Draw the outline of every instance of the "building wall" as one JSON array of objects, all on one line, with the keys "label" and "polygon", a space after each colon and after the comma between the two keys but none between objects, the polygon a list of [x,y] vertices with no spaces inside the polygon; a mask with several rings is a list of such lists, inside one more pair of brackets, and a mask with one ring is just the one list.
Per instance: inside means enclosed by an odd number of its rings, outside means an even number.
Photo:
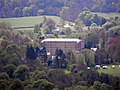
[{"label": "building wall", "polygon": [[55,54],[56,49],[59,48],[57,49],[62,49],[65,54],[70,51],[81,51],[84,47],[84,42],[82,41],[78,42],[74,41],[69,42],[71,41],[67,42],[65,41],[61,42],[57,41],[59,42],[55,41],[45,41],[44,43],[43,41],[43,46],[46,48],[47,52],[50,52],[50,56],[54,56]]}]

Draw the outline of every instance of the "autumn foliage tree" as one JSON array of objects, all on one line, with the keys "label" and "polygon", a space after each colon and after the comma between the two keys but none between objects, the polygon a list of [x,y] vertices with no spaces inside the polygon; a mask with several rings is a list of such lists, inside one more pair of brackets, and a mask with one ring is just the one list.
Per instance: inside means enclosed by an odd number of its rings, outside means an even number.
[{"label": "autumn foliage tree", "polygon": [[113,36],[115,37],[111,37],[107,42],[105,45],[108,50],[109,54],[109,56],[113,61],[114,62],[119,62],[120,58],[120,36]]}]

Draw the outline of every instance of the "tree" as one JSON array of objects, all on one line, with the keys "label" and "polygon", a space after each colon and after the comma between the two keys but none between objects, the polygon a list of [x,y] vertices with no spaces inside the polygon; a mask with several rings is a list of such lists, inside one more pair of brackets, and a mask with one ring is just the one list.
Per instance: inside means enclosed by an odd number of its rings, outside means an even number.
[{"label": "tree", "polygon": [[91,19],[92,24],[93,23],[97,23],[96,24],[101,26],[106,23],[106,19],[103,17],[99,16],[96,14],[95,13]]},{"label": "tree", "polygon": [[29,72],[29,68],[25,65],[22,65],[18,66],[14,73],[14,75],[15,77],[20,79],[23,80],[27,79],[28,74]]},{"label": "tree", "polygon": [[44,79],[41,79],[33,82],[33,87],[45,90],[51,90],[55,87],[54,84]]},{"label": "tree", "polygon": [[3,71],[7,73],[11,79],[13,76],[13,74],[16,69],[16,66],[12,64],[9,64],[3,67]]},{"label": "tree", "polygon": [[9,61],[9,63],[15,65],[15,66],[19,66],[21,63],[21,59],[17,58],[19,57],[13,57],[15,58],[10,58]]},{"label": "tree", "polygon": [[70,8],[65,6],[65,8],[64,6],[60,12],[60,16],[61,18],[66,20],[66,18],[69,22],[70,20],[70,9],[69,11]]},{"label": "tree", "polygon": [[1,42],[1,46],[4,48],[5,48],[10,44],[12,43],[8,40],[4,40],[4,38]]},{"label": "tree", "polygon": [[100,81],[95,81],[93,87],[94,89],[99,90],[114,90],[113,87],[104,83],[98,82]]},{"label": "tree", "polygon": [[75,20],[75,28],[78,32],[82,31],[83,25],[83,23],[79,20]]},{"label": "tree", "polygon": [[70,65],[75,63],[76,59],[74,53],[75,52],[70,51],[72,52],[68,52],[66,56],[68,60],[68,62]]},{"label": "tree", "polygon": [[92,47],[96,47],[96,46],[98,43],[98,36],[94,33],[88,33],[85,39],[85,47],[90,49]]},{"label": "tree", "polygon": [[107,30],[109,30],[112,26],[113,28],[113,24],[110,22],[107,22],[101,26],[103,27]]},{"label": "tree", "polygon": [[34,33],[39,33],[40,31],[40,26],[38,24],[34,26]]},{"label": "tree", "polygon": [[23,81],[21,81],[18,79],[17,79],[13,81],[9,87],[9,90],[24,90],[24,86],[22,82]]},{"label": "tree", "polygon": [[86,86],[78,85],[68,88],[64,89],[66,90],[88,90],[90,89]]},{"label": "tree", "polygon": [[105,47],[105,43],[107,39],[106,36],[106,32],[105,31],[101,31],[99,35],[99,39],[100,47],[103,48]]},{"label": "tree", "polygon": [[47,19],[47,21],[45,17],[44,16],[44,21],[43,26],[44,32],[49,34],[52,33],[52,30],[55,29],[55,25],[56,23],[51,19]]},{"label": "tree", "polygon": [[63,68],[67,67],[67,61],[65,60],[66,56],[65,55],[61,49],[56,49],[56,53],[55,51],[56,57],[56,67],[60,68],[58,67],[62,68],[65,67]]},{"label": "tree", "polygon": [[45,11],[43,9],[39,9],[37,13],[37,15],[43,15]]},{"label": "tree", "polygon": [[11,55],[14,56],[16,55],[18,58],[21,58],[21,52],[20,47],[16,44],[11,44],[6,47],[6,52]]},{"label": "tree", "polygon": [[24,7],[22,10],[23,16],[29,16],[30,14],[30,12],[29,7]]},{"label": "tree", "polygon": [[101,82],[97,81],[95,81],[93,87],[94,88],[98,90],[101,90]]},{"label": "tree", "polygon": [[46,72],[42,71],[39,71],[37,70],[33,72],[32,77],[32,81],[36,81],[40,79],[44,79],[48,80],[48,76],[47,76]]},{"label": "tree", "polygon": [[14,16],[17,17],[21,17],[22,15],[22,10],[18,7],[16,7],[13,11]]},{"label": "tree", "polygon": [[8,82],[4,80],[0,80],[0,90],[8,90]]},{"label": "tree", "polygon": [[30,46],[27,46],[26,51],[26,58],[31,59],[36,59],[38,55],[36,51],[35,52],[34,47]]},{"label": "tree", "polygon": [[114,90],[113,87],[104,83],[102,84],[101,85],[101,90]]},{"label": "tree", "polygon": [[9,79],[9,75],[6,73],[4,72],[0,74],[0,80],[8,80]]},{"label": "tree", "polygon": [[89,66],[90,67],[95,65],[94,60],[94,52],[90,50],[86,49],[82,51],[83,54],[85,58],[85,61],[88,67]]},{"label": "tree", "polygon": [[114,34],[105,44],[106,49],[107,48],[110,60],[111,58],[113,62],[119,62],[120,57],[119,56],[120,50],[119,52],[120,46],[120,42],[119,44],[120,40],[119,42],[120,38],[119,34]]},{"label": "tree", "polygon": [[98,49],[95,54],[95,64],[108,64],[112,62],[108,62],[108,57],[109,59],[108,54],[108,53],[104,48],[102,49]]},{"label": "tree", "polygon": [[65,35],[67,35],[68,38],[69,36],[72,32],[72,30],[68,27],[66,27],[64,31]]},{"label": "tree", "polygon": [[82,20],[82,24],[83,22],[86,26],[90,26],[91,24],[90,18],[93,16],[89,11],[85,11],[80,13],[79,12],[78,18],[81,22]]},{"label": "tree", "polygon": [[29,8],[30,12],[30,16],[34,16],[37,15],[38,9],[39,8],[35,5],[31,5]]},{"label": "tree", "polygon": [[111,27],[108,31],[109,35],[112,36],[118,35],[119,37],[120,33],[120,26],[115,26]]},{"label": "tree", "polygon": [[48,76],[51,82],[58,86],[58,88],[62,89],[62,90],[66,87],[70,87],[71,85],[71,81],[72,83],[70,75],[64,73],[62,70],[58,69],[52,69],[48,72]]}]

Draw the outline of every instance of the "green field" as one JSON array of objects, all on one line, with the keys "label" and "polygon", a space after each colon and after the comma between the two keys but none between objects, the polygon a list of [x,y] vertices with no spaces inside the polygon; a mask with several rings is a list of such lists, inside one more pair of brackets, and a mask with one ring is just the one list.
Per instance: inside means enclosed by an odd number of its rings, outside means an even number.
[{"label": "green field", "polygon": [[114,70],[110,64],[108,67],[108,69],[99,69],[98,72],[101,73],[111,74],[111,75],[120,77],[120,66],[119,68],[117,64]]},{"label": "green field", "polygon": [[[3,22],[7,22],[11,23],[12,28],[16,29],[15,28],[17,29],[24,30],[33,30],[33,26],[36,24],[39,24],[43,22],[43,17],[45,16],[29,16],[31,17],[26,17],[12,18],[0,18],[0,23]],[[120,16],[120,14],[116,13],[96,13],[92,12],[93,14],[97,14],[103,17],[107,18],[111,17]],[[51,19],[55,21],[57,25],[61,25],[61,21],[60,17],[56,16],[47,16],[46,15],[47,19]]]},{"label": "green field", "polygon": [[[34,16],[30,17],[26,17],[14,18],[0,18],[0,22],[7,22],[11,23],[12,28],[19,28],[24,30],[25,29],[29,29],[27,30],[31,29],[32,29],[32,28],[35,24],[39,24],[43,22],[43,16]],[[51,19],[55,21],[57,25],[60,25],[60,17],[56,16],[47,16],[46,15],[47,19]]]}]

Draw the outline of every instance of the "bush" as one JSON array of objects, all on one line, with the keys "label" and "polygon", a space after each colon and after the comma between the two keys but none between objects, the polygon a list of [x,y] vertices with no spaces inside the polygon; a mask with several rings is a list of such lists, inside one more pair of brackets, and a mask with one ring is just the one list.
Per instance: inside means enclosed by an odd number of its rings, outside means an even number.
[{"label": "bush", "polygon": [[7,90],[7,88],[8,82],[4,80],[0,80],[0,90]]},{"label": "bush", "polygon": [[26,79],[29,72],[29,68],[25,65],[22,65],[18,66],[14,73],[14,76],[17,78],[22,79],[20,80],[25,80]]},{"label": "bush", "polygon": [[41,79],[33,82],[33,86],[34,88],[38,88],[39,86],[40,89],[49,90],[53,89],[55,87],[54,84],[44,79]]},{"label": "bush", "polygon": [[24,86],[22,82],[23,81],[18,80],[20,79],[15,79],[17,80],[14,80],[11,84],[9,88],[9,90],[24,90]]},{"label": "bush", "polygon": [[34,73],[32,75],[32,80],[35,81],[39,79],[47,79],[48,81],[48,77],[47,74],[43,71],[39,71],[38,70],[34,71]]},{"label": "bush", "polygon": [[9,77],[7,73],[4,72],[0,74],[0,79],[7,80],[9,79]]},{"label": "bush", "polygon": [[14,71],[16,70],[16,66],[12,64],[9,64],[3,67],[3,71],[5,71],[9,76],[10,77],[12,78],[13,76]]}]

